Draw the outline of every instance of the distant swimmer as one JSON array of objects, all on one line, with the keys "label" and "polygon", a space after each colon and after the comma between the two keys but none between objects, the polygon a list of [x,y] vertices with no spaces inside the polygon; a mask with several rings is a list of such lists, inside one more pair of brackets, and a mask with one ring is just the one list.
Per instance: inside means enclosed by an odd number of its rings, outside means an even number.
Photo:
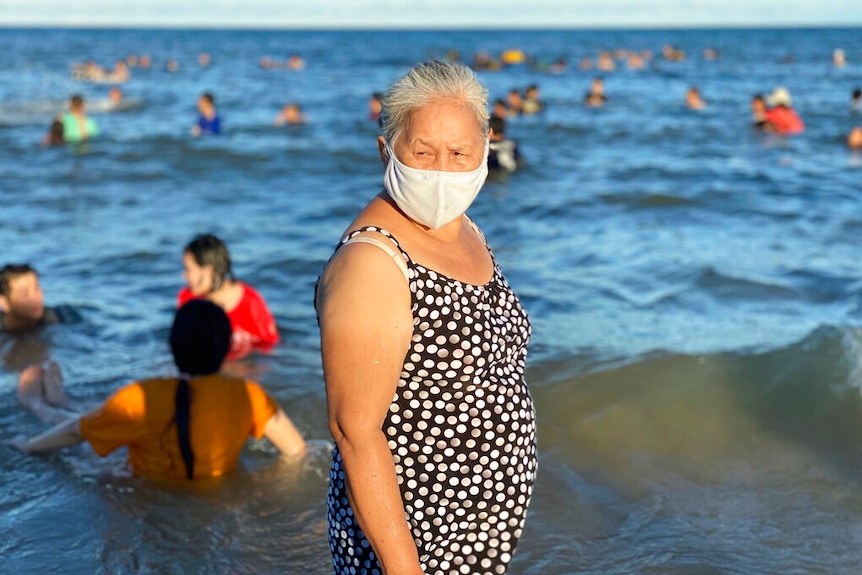
[{"label": "distant swimmer", "polygon": [[304,69],[306,65],[304,59],[298,54],[293,54],[289,56],[286,65],[287,69],[294,71],[300,71]]},{"label": "distant swimmer", "polygon": [[607,72],[614,71],[616,70],[616,64],[611,53],[607,51],[602,51],[599,55],[596,62],[596,69]]},{"label": "distant swimmer", "polygon": [[537,113],[544,109],[544,104],[540,99],[540,95],[538,86],[535,83],[526,88],[522,105],[522,111],[524,115],[529,115]]},{"label": "distant swimmer", "polygon": [[629,69],[634,70],[642,70],[645,66],[645,60],[642,55],[635,51],[630,51],[627,56],[627,64]]},{"label": "distant swimmer", "polygon": [[521,157],[517,142],[506,137],[505,130],[505,121],[502,117],[492,116],[489,121],[489,150],[487,162],[489,171],[497,171],[514,172],[521,166]]},{"label": "distant swimmer", "polygon": [[191,132],[193,136],[197,137],[203,135],[217,135],[221,133],[221,120],[217,113],[213,96],[209,93],[204,93],[198,99],[196,105],[199,112],[199,116],[196,124],[192,127]]},{"label": "distant swimmer", "polygon": [[754,94],[750,103],[752,118],[752,123],[755,128],[770,132],[771,128],[766,117],[767,107],[764,96],[761,94]]},{"label": "distant swimmer", "polygon": [[698,110],[702,109],[706,107],[706,101],[702,99],[698,88],[694,87],[690,87],[686,93],[686,103],[689,109]]},{"label": "distant swimmer", "polygon": [[53,121],[48,132],[43,139],[43,144],[50,146],[61,146],[65,144],[64,131],[62,121],[58,118]]},{"label": "distant swimmer", "polygon": [[289,103],[284,106],[280,112],[276,115],[274,123],[278,127],[285,125],[301,125],[307,123],[307,117],[303,112],[299,104],[293,103]]},{"label": "distant swimmer", "polygon": [[681,61],[685,60],[685,52],[669,44],[665,44],[662,49],[662,56],[665,60],[670,61]]},{"label": "distant swimmer", "polygon": [[121,89],[115,86],[110,89],[107,98],[97,100],[88,105],[88,109],[94,113],[107,113],[125,110],[132,108],[140,104],[140,102],[126,99]]},{"label": "distant swimmer", "polygon": [[857,87],[853,91],[851,97],[851,111],[855,113],[862,112],[862,88]]},{"label": "distant swimmer", "polygon": [[503,118],[507,117],[511,115],[505,100],[501,99],[496,99],[493,103],[491,113],[492,116]]},{"label": "distant swimmer", "polygon": [[193,480],[224,475],[237,467],[242,450],[249,437],[267,438],[280,453],[298,458],[306,452],[305,440],[275,399],[257,382],[232,376],[219,372],[230,345],[231,325],[223,310],[209,301],[191,301],[176,312],[170,331],[169,343],[178,375],[145,378],[126,384],[93,409],[82,414],[69,410],[71,400],[65,393],[61,371],[56,363],[30,365],[19,375],[18,400],[46,423],[55,424],[52,428],[34,437],[14,439],[9,445],[25,453],[40,453],[88,442],[99,456],[103,457],[121,448],[128,449],[128,462],[135,475],[154,480]]},{"label": "distant swimmer", "polygon": [[590,90],[586,95],[584,99],[584,105],[588,107],[601,107],[608,101],[605,93],[604,80],[600,77],[595,77],[591,83]]},{"label": "distant swimmer", "polygon": [[376,122],[379,121],[383,108],[383,94],[379,92],[374,92],[369,98],[367,106],[368,106],[368,114],[369,119]]},{"label": "distant swimmer", "polygon": [[846,55],[844,50],[839,48],[833,51],[833,65],[836,67],[843,68],[847,63],[846,59]]},{"label": "distant swimmer", "polygon": [[862,149],[862,126],[857,126],[852,128],[848,136],[847,141],[847,146],[851,149]]},{"label": "distant swimmer", "polygon": [[777,87],[769,97],[768,102],[771,107],[766,110],[766,120],[771,126],[773,131],[778,134],[792,135],[804,132],[805,127],[803,122],[792,106],[792,101],[790,93],[788,89],[784,87]]},{"label": "distant swimmer", "polygon": [[506,99],[510,117],[520,115],[523,111],[523,99],[518,89],[512,87],[507,94]]},{"label": "distant swimmer", "polygon": [[79,95],[73,95],[70,101],[69,110],[62,115],[61,120],[63,124],[63,131],[65,143],[77,143],[99,135],[99,130],[97,123],[85,114],[85,105],[83,97]]}]

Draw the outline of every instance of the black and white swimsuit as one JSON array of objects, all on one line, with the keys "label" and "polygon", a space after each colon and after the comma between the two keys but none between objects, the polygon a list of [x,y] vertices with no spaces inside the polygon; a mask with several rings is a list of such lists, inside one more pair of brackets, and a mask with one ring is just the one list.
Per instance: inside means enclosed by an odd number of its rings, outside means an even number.
[{"label": "black and white swimsuit", "polygon": [[[413,262],[391,234],[377,227],[364,227],[347,234],[338,247],[358,241],[374,243],[388,252],[401,267],[410,286],[414,327],[411,343],[383,428],[394,460],[404,506],[425,574],[430,575],[498,575],[504,573],[521,535],[535,477],[537,462],[534,406],[523,376],[531,327],[527,316],[494,260],[494,277],[485,285],[477,286],[455,280]],[[381,575],[381,568],[348,503],[342,459],[336,446],[333,455],[327,501],[330,543],[336,575]],[[386,237],[397,248],[397,252],[384,242],[359,233],[371,231]]]}]

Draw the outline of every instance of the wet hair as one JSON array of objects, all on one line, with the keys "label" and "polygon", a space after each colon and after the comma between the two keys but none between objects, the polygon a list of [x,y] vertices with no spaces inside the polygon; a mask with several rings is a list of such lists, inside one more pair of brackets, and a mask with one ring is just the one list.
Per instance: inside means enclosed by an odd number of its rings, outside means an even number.
[{"label": "wet hair", "polygon": [[17,278],[28,273],[36,274],[36,271],[30,265],[25,263],[26,264],[8,264],[1,269],[0,270],[0,295],[9,296],[11,292],[11,281]]},{"label": "wet hair", "polygon": [[76,94],[71,97],[70,102],[70,107],[73,108],[78,108],[82,106],[83,106],[84,101],[82,96],[78,94]]},{"label": "wet hair", "polygon": [[64,127],[62,121],[57,119],[52,122],[49,133],[48,142],[52,145],[60,145],[65,143],[64,132]]},{"label": "wet hair", "polygon": [[176,366],[181,373],[175,395],[175,415],[173,421],[176,425],[181,454],[185,465],[187,478],[192,480],[194,473],[194,455],[191,447],[190,432],[190,413],[191,395],[189,383],[190,377],[196,375],[207,375],[218,372],[229,350],[231,341],[231,327],[229,319],[220,306],[207,300],[194,299],[186,303],[176,312],[170,335],[170,345]]},{"label": "wet hair", "polygon": [[489,113],[487,109],[488,103],[488,91],[478,81],[475,75],[468,67],[455,62],[435,60],[418,64],[391,85],[384,98],[384,105],[380,120],[381,133],[388,142],[393,143],[404,129],[412,112],[440,98],[455,98],[462,99],[475,115],[483,137],[487,137]]},{"label": "wet hair", "polygon": [[862,88],[855,88],[853,91],[852,95],[853,99],[858,99],[862,98]]},{"label": "wet hair", "polygon": [[211,104],[214,105],[214,98],[212,94],[210,93],[203,93],[201,97],[207,101]]},{"label": "wet hair", "polygon": [[211,234],[200,234],[184,247],[184,252],[191,254],[195,261],[200,266],[212,265],[214,274],[211,291],[215,291],[220,287],[225,279],[233,279],[230,256],[226,246],[220,239]]}]

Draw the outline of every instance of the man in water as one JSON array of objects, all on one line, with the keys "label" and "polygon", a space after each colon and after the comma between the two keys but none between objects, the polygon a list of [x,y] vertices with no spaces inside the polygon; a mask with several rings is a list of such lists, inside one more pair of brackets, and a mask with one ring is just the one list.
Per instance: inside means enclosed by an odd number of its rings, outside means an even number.
[{"label": "man in water", "polygon": [[199,98],[197,102],[197,107],[200,115],[197,122],[192,128],[192,135],[196,137],[204,134],[217,135],[221,133],[220,120],[215,107],[214,98],[210,93],[204,93]]},{"label": "man in water", "polygon": [[98,126],[94,120],[85,115],[85,105],[82,96],[75,94],[70,100],[69,110],[62,115],[61,119],[63,126],[63,134],[65,142],[70,143],[74,143],[83,141],[98,135],[99,131]]}]

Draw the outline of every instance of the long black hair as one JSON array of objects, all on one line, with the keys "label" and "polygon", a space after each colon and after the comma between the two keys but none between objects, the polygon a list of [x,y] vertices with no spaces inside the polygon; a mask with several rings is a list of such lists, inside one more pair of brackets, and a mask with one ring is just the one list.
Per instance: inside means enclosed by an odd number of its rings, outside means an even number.
[{"label": "long black hair", "polygon": [[221,307],[207,300],[194,299],[189,301],[178,310],[175,316],[170,335],[170,345],[176,366],[180,372],[180,376],[175,396],[175,410],[174,423],[176,423],[181,454],[185,465],[187,478],[192,480],[194,473],[194,456],[191,445],[190,434],[190,419],[191,393],[189,383],[192,376],[207,375],[218,372],[230,348],[231,336],[231,327],[229,319]]}]

